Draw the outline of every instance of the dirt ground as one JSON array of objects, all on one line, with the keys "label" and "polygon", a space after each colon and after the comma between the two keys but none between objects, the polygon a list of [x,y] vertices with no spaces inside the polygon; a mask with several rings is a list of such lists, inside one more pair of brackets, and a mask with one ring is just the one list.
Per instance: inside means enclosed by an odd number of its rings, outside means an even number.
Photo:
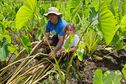
[{"label": "dirt ground", "polygon": [[[78,68],[79,76],[79,80],[77,79],[75,79],[72,77],[69,79],[67,84],[93,84],[93,77],[94,73],[97,68],[101,68],[103,72],[108,71],[119,70],[121,71],[124,66],[125,63],[126,65],[126,52],[125,50],[121,50],[117,51],[112,49],[113,48],[107,47],[109,48],[100,48],[96,50],[92,56],[85,57],[83,61],[81,62],[80,63]],[[125,78],[122,78],[121,83],[122,84],[126,84],[126,80],[123,79]]]},{"label": "dirt ground", "polygon": [[[83,60],[83,62],[81,62],[80,67],[81,80],[77,82],[79,83],[76,84],[92,84],[92,83],[94,72],[97,68],[101,68],[103,72],[108,70],[110,71],[115,70],[119,70],[121,71],[124,65],[125,63],[126,65],[126,52],[125,50],[121,50],[117,52],[113,50],[110,50],[100,49],[96,51],[95,51],[94,55],[92,57],[88,57],[88,58]],[[121,83],[122,84],[126,84],[126,80],[123,79],[125,78],[122,78]]]}]

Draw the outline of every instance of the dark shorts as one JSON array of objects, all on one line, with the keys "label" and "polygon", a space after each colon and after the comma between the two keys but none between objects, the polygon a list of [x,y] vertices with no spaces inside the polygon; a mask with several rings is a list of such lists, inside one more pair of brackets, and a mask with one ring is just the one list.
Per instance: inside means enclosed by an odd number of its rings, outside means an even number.
[{"label": "dark shorts", "polygon": [[58,37],[58,35],[54,35],[51,39],[51,37],[48,39],[52,41],[53,42],[49,45],[53,46],[56,46],[59,40]]}]

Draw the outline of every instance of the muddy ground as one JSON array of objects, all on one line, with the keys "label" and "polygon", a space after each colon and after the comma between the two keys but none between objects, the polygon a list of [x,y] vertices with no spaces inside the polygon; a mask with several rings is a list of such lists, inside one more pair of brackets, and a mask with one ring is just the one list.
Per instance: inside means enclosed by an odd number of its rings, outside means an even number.
[{"label": "muddy ground", "polygon": [[[88,57],[83,60],[84,61],[80,63],[79,71],[80,73],[81,79],[77,82],[75,83],[78,84],[92,84],[93,77],[94,73],[97,68],[101,68],[103,72],[106,71],[120,70],[121,71],[124,66],[125,63],[126,65],[126,51],[124,50],[119,50],[118,52],[109,48],[104,49],[100,48],[102,49],[98,49],[97,52],[96,50],[92,57]],[[126,84],[126,80],[123,79],[125,78],[122,78],[121,83],[122,84]]]},{"label": "muddy ground", "polygon": [[[72,74],[71,75],[70,79],[69,79],[67,84],[91,84],[93,83],[92,79],[93,81],[93,76],[95,71],[97,68],[101,68],[103,72],[108,71],[119,70],[121,71],[124,66],[125,63],[126,65],[126,50],[123,49],[118,51],[116,50],[114,50],[110,47],[106,48],[99,48],[94,52],[92,56],[85,56],[83,60],[84,61],[79,62],[78,67],[74,67],[76,68],[75,73],[77,69],[78,75],[79,73],[78,79],[74,78]],[[121,83],[122,84],[126,84],[126,80],[123,79],[125,78],[122,78]],[[62,62],[65,63],[65,61]],[[50,52],[45,52],[48,53]],[[77,60],[76,58],[75,61]],[[76,62],[75,63],[76,65]]]}]

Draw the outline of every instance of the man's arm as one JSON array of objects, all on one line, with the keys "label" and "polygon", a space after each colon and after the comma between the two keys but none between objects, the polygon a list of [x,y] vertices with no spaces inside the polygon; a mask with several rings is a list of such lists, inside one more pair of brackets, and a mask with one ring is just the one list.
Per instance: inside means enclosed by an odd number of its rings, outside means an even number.
[{"label": "man's arm", "polygon": [[50,44],[51,42],[49,39],[50,33],[48,32],[46,32],[44,36],[44,41],[46,45],[48,41]]},{"label": "man's arm", "polygon": [[48,39],[50,35],[50,33],[48,32],[45,33],[45,38]]}]

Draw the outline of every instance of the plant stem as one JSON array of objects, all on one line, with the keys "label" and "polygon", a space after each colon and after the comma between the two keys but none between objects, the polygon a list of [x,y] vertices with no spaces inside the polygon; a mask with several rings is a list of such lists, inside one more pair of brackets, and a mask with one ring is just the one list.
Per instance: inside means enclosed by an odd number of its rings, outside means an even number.
[{"label": "plant stem", "polygon": [[83,37],[85,33],[93,22],[94,21],[90,22],[90,23],[86,28],[84,32],[83,32],[77,45],[77,48],[79,44]]}]

